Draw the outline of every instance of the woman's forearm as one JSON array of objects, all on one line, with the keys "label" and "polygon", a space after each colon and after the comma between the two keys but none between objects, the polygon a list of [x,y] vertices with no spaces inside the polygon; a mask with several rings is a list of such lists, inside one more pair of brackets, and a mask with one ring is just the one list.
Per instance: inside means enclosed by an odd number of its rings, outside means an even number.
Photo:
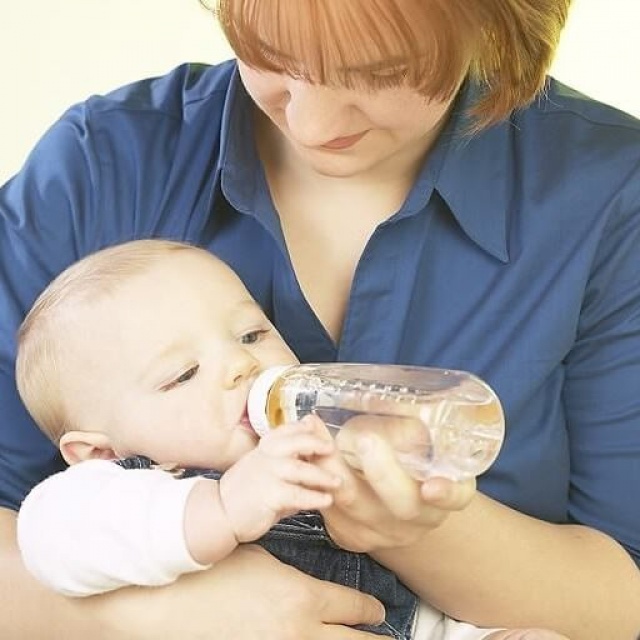
[{"label": "woman's forearm", "polygon": [[16,542],[16,515],[11,511],[0,508],[0,602],[2,602],[2,613],[0,617],[0,638],[29,638],[29,640],[84,640],[89,637],[96,640],[107,639],[106,631],[89,613],[88,609],[82,601],[68,599],[54,593],[40,585],[24,568]]},{"label": "woman's forearm", "polygon": [[[376,636],[348,626],[379,624],[383,617],[383,607],[370,596],[340,585],[315,579],[279,561],[263,550],[252,545],[242,545],[212,569],[184,575],[173,584],[159,588],[133,587],[87,598],[66,598],[49,591],[34,580],[23,566],[15,539],[15,514],[0,508],[0,638],[39,640],[150,640],[179,637],[185,640],[208,637],[231,638],[235,640],[291,640],[298,638],[337,640],[373,640]],[[247,603],[251,604],[251,615],[247,619]]]},{"label": "woman's forearm", "polygon": [[381,562],[399,574],[402,579],[422,597],[450,615],[481,626],[538,626],[556,629],[575,640],[601,640],[606,637],[621,640],[637,640],[640,629],[640,572],[629,556],[614,540],[592,529],[571,525],[554,525],[531,518],[479,494],[465,510],[452,514],[442,526],[426,534],[420,542],[409,547],[371,553]]}]

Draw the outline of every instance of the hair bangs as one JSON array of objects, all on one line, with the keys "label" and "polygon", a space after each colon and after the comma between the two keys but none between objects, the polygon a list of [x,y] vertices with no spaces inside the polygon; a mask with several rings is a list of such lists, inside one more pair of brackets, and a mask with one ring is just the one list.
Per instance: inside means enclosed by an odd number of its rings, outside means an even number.
[{"label": "hair bangs", "polygon": [[468,68],[471,52],[472,30],[463,12],[451,10],[451,4],[442,0],[332,0],[219,0],[218,14],[222,28],[238,58],[251,67],[261,70],[283,73],[315,83],[352,88],[375,89],[398,86],[409,86],[431,98],[447,99],[454,93]]},{"label": "hair bangs", "polygon": [[544,88],[547,73],[558,45],[560,34],[566,20],[571,0],[382,0],[210,0],[217,3],[221,26],[238,58],[256,69],[285,73],[317,83],[375,90],[382,87],[409,86],[431,99],[447,99],[453,95],[466,73],[480,88],[479,96],[469,112],[472,122],[470,133],[509,117],[513,111],[530,103]]}]

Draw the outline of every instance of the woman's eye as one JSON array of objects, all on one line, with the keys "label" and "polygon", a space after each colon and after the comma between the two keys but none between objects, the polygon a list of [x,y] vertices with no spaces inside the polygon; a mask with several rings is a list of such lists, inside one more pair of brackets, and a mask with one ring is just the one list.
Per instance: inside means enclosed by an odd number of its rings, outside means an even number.
[{"label": "woman's eye", "polygon": [[191,380],[195,376],[199,369],[199,365],[194,365],[182,373],[173,380],[161,388],[162,391],[168,391]]},{"label": "woman's eye", "polygon": [[254,330],[246,333],[241,336],[241,344],[253,344],[259,341],[263,335],[267,334],[270,331],[267,329],[260,329],[258,330]]}]

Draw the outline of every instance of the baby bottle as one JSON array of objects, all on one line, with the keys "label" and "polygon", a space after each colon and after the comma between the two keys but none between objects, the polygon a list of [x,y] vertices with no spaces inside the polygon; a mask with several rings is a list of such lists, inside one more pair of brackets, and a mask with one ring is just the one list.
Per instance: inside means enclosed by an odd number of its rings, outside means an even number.
[{"label": "baby bottle", "polygon": [[[456,480],[477,476],[487,470],[497,457],[504,437],[504,416],[498,397],[486,383],[469,372],[413,366],[378,364],[321,363],[272,367],[261,373],[250,390],[248,402],[249,419],[258,436],[285,423],[299,420],[308,414],[317,415],[340,442],[340,430],[346,427],[355,432],[371,431],[387,442],[397,459],[411,475],[421,480],[434,476],[442,476]],[[346,452],[347,461],[354,460]]]}]

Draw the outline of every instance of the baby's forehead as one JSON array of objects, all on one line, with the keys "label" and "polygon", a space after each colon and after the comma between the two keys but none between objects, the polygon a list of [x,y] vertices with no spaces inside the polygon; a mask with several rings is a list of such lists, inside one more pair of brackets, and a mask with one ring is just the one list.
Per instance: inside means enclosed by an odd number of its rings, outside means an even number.
[{"label": "baby's forehead", "polygon": [[123,298],[129,299],[131,305],[137,305],[138,301],[152,307],[156,305],[162,306],[172,295],[190,305],[192,301],[213,304],[221,310],[237,306],[248,311],[253,308],[259,308],[243,282],[231,267],[219,258],[203,250],[173,252],[167,259],[158,260],[143,271],[129,278],[107,296],[107,304],[122,304]]},{"label": "baby's forehead", "polygon": [[248,297],[238,302],[235,308],[237,313],[247,315],[256,315],[254,314],[264,315],[264,311],[256,301],[252,297]]},{"label": "baby's forehead", "polygon": [[182,305],[185,312],[195,313],[200,309],[210,313],[212,306],[220,315],[231,311],[235,314],[256,312],[259,308],[240,279],[230,267],[220,259],[204,250],[187,249],[167,253],[138,269],[122,273],[114,279],[112,272],[109,277],[101,278],[98,273],[91,283],[85,281],[82,289],[77,288],[74,294],[69,296],[60,316],[63,325],[84,323],[101,325],[105,323],[135,321],[135,314],[143,314],[148,318],[148,312],[157,310],[159,322],[163,315],[177,305]]}]

